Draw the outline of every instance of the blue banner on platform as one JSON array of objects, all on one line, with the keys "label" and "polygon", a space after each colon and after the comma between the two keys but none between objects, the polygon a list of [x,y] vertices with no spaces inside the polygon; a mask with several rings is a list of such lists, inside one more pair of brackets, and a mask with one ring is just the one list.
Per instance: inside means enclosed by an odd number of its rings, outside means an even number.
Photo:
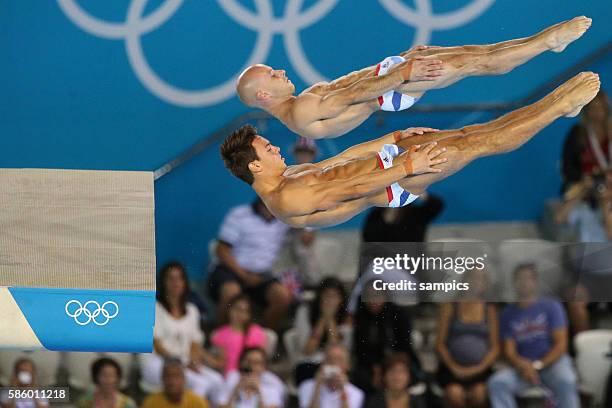
[{"label": "blue banner on platform", "polygon": [[9,290],[27,322],[44,348],[57,351],[142,352],[151,352],[153,343],[153,328],[155,320],[155,291],[125,291],[10,287]]}]

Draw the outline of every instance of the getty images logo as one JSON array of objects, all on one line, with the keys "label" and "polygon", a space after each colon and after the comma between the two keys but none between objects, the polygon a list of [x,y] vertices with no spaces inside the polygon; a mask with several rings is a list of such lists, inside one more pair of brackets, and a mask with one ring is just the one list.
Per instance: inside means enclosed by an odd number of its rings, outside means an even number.
[{"label": "getty images logo", "polygon": [[85,326],[92,323],[98,326],[104,326],[108,324],[110,320],[118,316],[119,312],[119,307],[117,303],[113,301],[106,301],[101,305],[96,301],[91,300],[86,302],[83,304],[79,301],[74,299],[67,302],[65,306],[65,311],[67,316],[74,319],[75,323],[81,326]]}]

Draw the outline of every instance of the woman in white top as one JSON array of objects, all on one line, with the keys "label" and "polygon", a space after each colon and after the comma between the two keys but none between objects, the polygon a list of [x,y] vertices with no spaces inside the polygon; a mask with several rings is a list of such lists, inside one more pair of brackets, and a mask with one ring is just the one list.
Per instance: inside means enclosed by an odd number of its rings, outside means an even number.
[{"label": "woman in white top", "polygon": [[142,354],[141,363],[142,377],[145,382],[151,386],[161,388],[161,376],[164,358],[173,357],[181,360],[185,367],[185,374],[188,387],[196,393],[212,401],[216,400],[218,391],[223,382],[223,376],[210,367],[219,368],[223,363],[203,348],[204,340],[204,335],[200,327],[200,314],[195,305],[187,301],[189,290],[187,275],[185,269],[180,263],[173,262],[168,264],[161,270],[156,307],[156,314],[154,332],[154,352],[150,354]]}]

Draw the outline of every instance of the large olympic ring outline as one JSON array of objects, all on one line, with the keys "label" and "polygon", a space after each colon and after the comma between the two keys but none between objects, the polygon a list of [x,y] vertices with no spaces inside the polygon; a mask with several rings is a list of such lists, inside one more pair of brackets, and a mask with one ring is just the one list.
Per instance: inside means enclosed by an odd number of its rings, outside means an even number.
[{"label": "large olympic ring outline", "polygon": [[[285,50],[292,66],[305,83],[314,83],[327,80],[307,58],[300,39],[300,31],[318,22],[335,8],[340,0],[319,0],[307,9],[302,11],[303,0],[287,0],[283,17],[275,17],[270,0],[255,0],[256,12],[252,12],[237,0],[217,0],[217,3],[225,13],[237,23],[257,33],[254,47],[241,69],[224,82],[208,89],[194,90],[181,89],[165,81],[157,75],[148,62],[144,53],[140,39],[142,35],[151,32],[167,22],[182,5],[183,0],[166,0],[150,14],[143,16],[148,0],[132,0],[128,8],[125,22],[119,23],[104,21],[89,14],[74,0],[57,0],[60,9],[78,27],[92,35],[113,40],[124,39],[129,63],[140,82],[153,94],[166,102],[185,107],[201,107],[213,105],[231,98],[235,93],[235,81],[240,72],[250,65],[266,61],[270,51],[274,35],[281,33]],[[432,13],[431,0],[415,0],[415,10],[411,9],[400,0],[378,0],[382,7],[394,18],[404,24],[416,28],[413,44],[428,44],[434,30],[450,29],[466,24],[479,16],[491,6],[495,0],[475,0],[460,9],[438,15]]]},{"label": "large olympic ring outline", "polygon": [[[81,302],[73,299],[67,302],[65,306],[65,311],[67,316],[73,318],[76,323],[81,326],[84,326],[92,322],[98,326],[104,326],[109,323],[109,321],[117,316],[119,312],[119,307],[117,303],[113,301],[104,302],[101,306],[97,301],[90,300],[81,305]],[[116,311],[112,314],[106,309],[107,305],[113,305]],[[74,311],[69,310],[71,305],[77,305]],[[95,309],[92,311],[87,307],[93,304]],[[105,320],[96,320],[101,314]],[[81,315],[85,316],[87,320],[79,319]]]}]

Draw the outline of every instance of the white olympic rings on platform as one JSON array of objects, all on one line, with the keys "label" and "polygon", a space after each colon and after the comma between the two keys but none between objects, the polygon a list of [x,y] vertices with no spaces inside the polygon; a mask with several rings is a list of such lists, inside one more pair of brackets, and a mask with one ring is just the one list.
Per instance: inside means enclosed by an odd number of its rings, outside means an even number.
[{"label": "white olympic rings on platform", "polygon": [[[235,81],[238,74],[249,65],[266,61],[272,45],[273,36],[277,34],[283,35],[284,48],[293,67],[304,82],[311,83],[327,80],[308,59],[302,46],[299,33],[302,29],[312,26],[331,12],[340,0],[319,0],[307,9],[302,10],[303,0],[287,0],[283,17],[275,17],[271,0],[254,0],[256,11],[252,11],[244,6],[237,0],[216,0],[221,9],[237,23],[257,33],[254,47],[241,69],[221,84],[203,90],[189,90],[178,88],[159,77],[149,64],[144,54],[140,40],[141,36],[158,28],[170,19],[182,4],[184,0],[166,0],[155,10],[145,17],[143,13],[149,0],[131,0],[124,23],[108,22],[97,18],[84,11],[76,0],[57,0],[61,9],[70,20],[84,31],[102,38],[124,40],[128,59],[137,77],[147,89],[162,100],[176,105],[188,107],[199,107],[208,106],[222,102],[232,97],[235,92]],[[458,10],[438,15],[433,14],[431,0],[415,0],[415,10],[411,9],[399,0],[379,0],[380,4],[397,20],[416,29],[416,35],[413,44],[425,44],[429,42],[432,31],[454,28],[465,24],[476,18],[492,5],[495,0],[475,0]]]},{"label": "white olympic rings on platform", "polygon": [[[113,301],[104,302],[101,306],[98,302],[91,300],[83,304],[76,300],[71,300],[65,304],[65,311],[68,317],[73,318],[78,325],[84,326],[92,322],[98,326],[105,326],[109,321],[117,316],[119,312],[119,307],[117,303]],[[111,312],[107,311],[107,306],[111,306]]]}]

